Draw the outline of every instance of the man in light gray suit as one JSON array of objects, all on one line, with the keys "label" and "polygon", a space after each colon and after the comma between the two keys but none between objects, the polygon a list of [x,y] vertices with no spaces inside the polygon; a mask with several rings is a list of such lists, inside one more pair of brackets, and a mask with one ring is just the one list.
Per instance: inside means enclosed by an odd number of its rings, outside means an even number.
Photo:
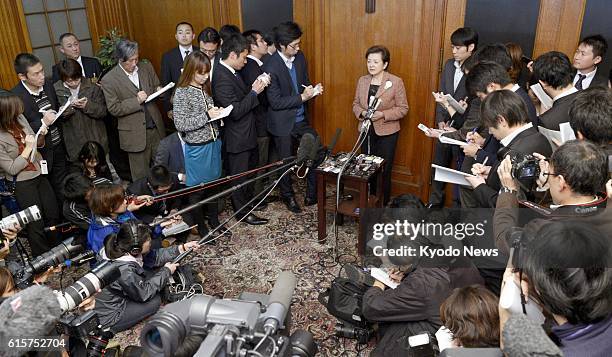
[{"label": "man in light gray suit", "polygon": [[160,82],[150,62],[139,61],[138,43],[123,39],[116,44],[115,54],[119,63],[103,77],[101,83],[109,113],[118,118],[119,143],[122,150],[128,152],[131,176],[134,181],[146,176],[153,156],[161,139],[165,136],[165,129],[161,114],[153,101],[145,103],[147,97],[159,89]]}]

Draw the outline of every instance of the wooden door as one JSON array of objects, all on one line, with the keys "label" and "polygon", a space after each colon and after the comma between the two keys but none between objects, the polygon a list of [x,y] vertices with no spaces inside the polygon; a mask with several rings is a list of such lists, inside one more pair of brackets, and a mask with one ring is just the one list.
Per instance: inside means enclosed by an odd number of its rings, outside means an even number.
[{"label": "wooden door", "polygon": [[431,93],[436,90],[440,68],[445,6],[444,0],[377,0],[374,14],[365,14],[365,0],[295,0],[294,5],[294,18],[302,27],[304,34],[302,38],[302,48],[309,62],[311,82],[322,82],[326,92],[312,104],[313,114],[313,124],[325,143],[329,143],[337,128],[344,129],[335,151],[350,151],[357,138],[357,122],[351,110],[357,81],[360,76],[367,74],[365,55],[366,49],[375,44],[385,45],[391,51],[391,59],[388,71],[403,79],[410,107],[409,114],[401,120],[401,129],[393,168],[392,181],[393,194],[412,192],[426,200],[428,195],[432,140],[424,136],[417,126],[420,122],[433,126],[435,105]]}]

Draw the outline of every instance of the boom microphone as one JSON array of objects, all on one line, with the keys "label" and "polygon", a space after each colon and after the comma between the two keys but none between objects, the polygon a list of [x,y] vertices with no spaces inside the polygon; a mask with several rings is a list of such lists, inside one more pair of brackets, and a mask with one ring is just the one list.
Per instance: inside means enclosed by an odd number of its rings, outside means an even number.
[{"label": "boom microphone", "polygon": [[559,357],[563,356],[561,351],[548,337],[543,329],[526,315],[520,313],[516,314],[512,314],[504,326],[502,336],[504,346],[503,351],[509,356],[526,357],[535,355],[540,356]]},{"label": "boom microphone", "polygon": [[297,156],[296,165],[300,165],[307,160],[312,158],[313,148],[316,148],[316,141],[314,136],[310,133],[305,133],[301,138],[297,152]]},{"label": "boom microphone", "polygon": [[268,309],[266,313],[267,317],[265,320],[264,327],[266,331],[271,330],[271,333],[275,333],[283,324],[287,313],[289,309],[296,284],[296,277],[292,272],[286,271],[282,271],[279,275],[272,291],[270,295]]},{"label": "boom microphone", "polygon": [[[6,344],[9,338],[14,338],[38,336],[46,336],[49,332],[53,330],[55,325],[62,313],[61,309],[55,294],[50,288],[42,285],[35,285],[21,291],[11,297],[6,299],[0,306],[0,341]],[[2,355],[9,356],[20,356],[26,352],[22,350],[5,350]]]}]

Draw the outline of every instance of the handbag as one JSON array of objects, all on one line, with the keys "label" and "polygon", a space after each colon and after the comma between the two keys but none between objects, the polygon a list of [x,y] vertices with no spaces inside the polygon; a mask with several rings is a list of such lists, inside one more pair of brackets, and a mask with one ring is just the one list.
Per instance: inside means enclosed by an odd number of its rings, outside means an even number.
[{"label": "handbag", "polygon": [[321,304],[326,307],[329,313],[343,322],[360,327],[365,327],[369,324],[362,313],[363,297],[368,287],[361,283],[342,277],[336,277],[331,283],[330,287],[319,294],[318,299]]}]

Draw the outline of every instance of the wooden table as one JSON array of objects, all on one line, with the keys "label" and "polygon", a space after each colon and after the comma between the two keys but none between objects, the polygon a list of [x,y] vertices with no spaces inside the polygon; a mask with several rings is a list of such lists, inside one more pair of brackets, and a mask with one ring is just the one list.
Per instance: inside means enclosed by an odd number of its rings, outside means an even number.
[{"label": "wooden table", "polygon": [[[353,200],[341,200],[338,209],[338,214],[348,216],[355,217],[359,222],[359,229],[357,246],[358,254],[363,256],[365,248],[365,243],[361,227],[361,221],[358,216],[367,208],[382,208],[383,204],[383,186],[382,175],[384,164],[384,160],[374,172],[367,176],[353,176],[345,174],[342,175],[341,182],[347,192],[353,195]],[[326,195],[326,188],[328,183],[336,184],[337,180],[337,174],[316,169],[317,182],[318,214],[318,239],[319,243],[324,244],[327,238],[326,223],[326,213],[335,211],[335,196],[328,201]],[[374,176],[376,176],[376,195],[369,195],[368,182]],[[356,208],[360,209],[356,213]]]}]

